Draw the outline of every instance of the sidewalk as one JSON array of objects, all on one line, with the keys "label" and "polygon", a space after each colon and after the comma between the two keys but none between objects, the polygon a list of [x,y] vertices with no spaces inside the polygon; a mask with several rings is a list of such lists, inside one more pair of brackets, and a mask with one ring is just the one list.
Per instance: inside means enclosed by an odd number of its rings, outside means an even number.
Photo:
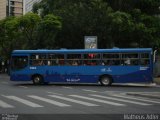
[{"label": "sidewalk", "polygon": [[154,83],[157,83],[155,84],[160,85],[160,77],[156,77],[155,79],[154,77]]},{"label": "sidewalk", "polygon": [[129,92],[125,94],[135,96],[144,97],[151,98],[160,99],[160,92]]},{"label": "sidewalk", "polygon": [[0,78],[9,78],[10,76],[8,74],[4,73],[0,73]]}]

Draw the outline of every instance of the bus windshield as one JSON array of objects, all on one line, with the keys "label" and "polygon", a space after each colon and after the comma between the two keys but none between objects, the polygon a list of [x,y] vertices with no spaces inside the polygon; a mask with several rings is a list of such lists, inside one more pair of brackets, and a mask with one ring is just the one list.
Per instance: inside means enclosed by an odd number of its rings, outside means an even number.
[{"label": "bus windshield", "polygon": [[28,63],[28,56],[13,56],[12,58],[11,69],[14,70],[20,70],[26,67]]}]

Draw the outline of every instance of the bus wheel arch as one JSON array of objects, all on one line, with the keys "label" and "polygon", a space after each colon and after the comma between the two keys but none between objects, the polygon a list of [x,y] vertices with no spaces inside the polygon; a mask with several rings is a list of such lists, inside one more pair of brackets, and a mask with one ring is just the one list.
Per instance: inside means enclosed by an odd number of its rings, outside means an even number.
[{"label": "bus wheel arch", "polygon": [[43,84],[44,80],[43,76],[39,74],[34,74],[34,76],[33,74],[31,78],[32,80],[34,85],[38,85]]},{"label": "bus wheel arch", "polygon": [[113,79],[111,75],[105,74],[103,76],[102,74],[99,78],[99,82],[100,80],[101,85],[105,86],[109,86],[113,83]]}]

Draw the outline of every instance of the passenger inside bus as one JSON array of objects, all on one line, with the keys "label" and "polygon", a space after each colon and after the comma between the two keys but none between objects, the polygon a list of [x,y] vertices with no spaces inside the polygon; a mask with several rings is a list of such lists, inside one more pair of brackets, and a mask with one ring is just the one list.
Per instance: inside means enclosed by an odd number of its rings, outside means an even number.
[{"label": "passenger inside bus", "polygon": [[73,66],[77,66],[78,64],[78,62],[77,61],[73,61],[72,64]]}]

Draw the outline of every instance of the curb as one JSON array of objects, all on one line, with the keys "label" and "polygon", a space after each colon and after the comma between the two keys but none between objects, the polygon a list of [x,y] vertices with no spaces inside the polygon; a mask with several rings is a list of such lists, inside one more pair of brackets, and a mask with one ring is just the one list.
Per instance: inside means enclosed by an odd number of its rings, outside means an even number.
[{"label": "curb", "polygon": [[155,87],[157,85],[154,81],[154,83],[113,83],[113,85],[117,85],[128,86],[141,87]]}]

